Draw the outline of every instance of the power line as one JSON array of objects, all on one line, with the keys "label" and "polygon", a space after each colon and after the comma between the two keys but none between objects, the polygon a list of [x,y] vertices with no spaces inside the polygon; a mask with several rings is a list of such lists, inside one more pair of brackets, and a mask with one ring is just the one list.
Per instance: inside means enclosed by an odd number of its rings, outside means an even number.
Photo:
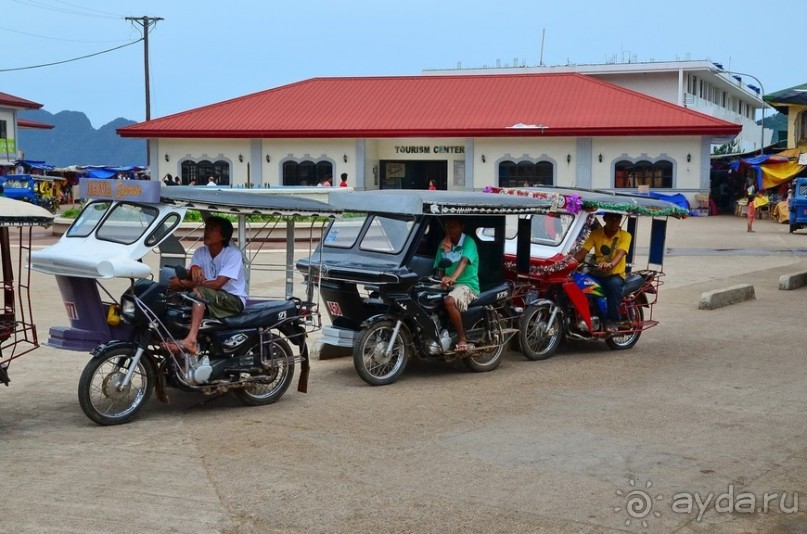
[{"label": "power line", "polygon": [[[75,9],[62,8],[48,4],[35,0],[14,0],[15,2],[26,5],[56,12],[67,14],[78,15],[97,18],[122,18],[111,14],[95,14],[84,11],[80,11]],[[79,8],[83,10],[87,8]],[[67,5],[72,5],[70,4],[64,3]]]},{"label": "power line", "polygon": [[0,30],[2,30],[23,35],[58,41],[80,43],[115,43],[128,42],[130,41],[116,40],[90,41],[86,40],[65,39],[61,38],[25,32],[6,27],[0,26]]},{"label": "power line", "polygon": [[89,58],[124,48],[140,42],[144,40],[144,38],[140,38],[135,41],[132,41],[117,47],[86,55],[78,57],[60,61],[30,66],[4,69],[0,69],[0,72],[8,72],[26,70],[51,66],[67,63]]}]

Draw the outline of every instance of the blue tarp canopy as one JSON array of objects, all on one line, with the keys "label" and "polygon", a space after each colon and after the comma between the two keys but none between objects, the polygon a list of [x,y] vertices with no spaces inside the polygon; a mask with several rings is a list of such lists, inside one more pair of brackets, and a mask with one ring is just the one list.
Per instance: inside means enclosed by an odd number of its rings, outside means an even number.
[{"label": "blue tarp canopy", "polygon": [[131,165],[129,166],[90,166],[82,167],[89,178],[104,179],[115,178],[120,173],[140,172],[144,170],[144,167]]},{"label": "blue tarp canopy", "polygon": [[19,160],[18,163],[33,169],[44,170],[46,171],[54,169],[54,166],[46,163],[45,161],[29,160]]},{"label": "blue tarp canopy", "polygon": [[660,200],[664,200],[671,203],[675,204],[680,207],[689,211],[690,207],[689,202],[683,194],[671,194],[673,195],[650,192],[646,194],[652,198]]}]

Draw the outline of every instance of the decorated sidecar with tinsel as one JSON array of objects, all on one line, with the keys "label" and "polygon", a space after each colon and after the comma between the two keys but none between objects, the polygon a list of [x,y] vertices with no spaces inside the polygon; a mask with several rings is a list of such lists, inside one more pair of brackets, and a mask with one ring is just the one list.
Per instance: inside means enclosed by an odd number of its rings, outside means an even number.
[{"label": "decorated sidecar with tinsel", "polygon": [[[658,324],[653,317],[653,308],[658,299],[658,291],[662,283],[667,222],[669,217],[685,218],[689,212],[672,203],[643,196],[599,191],[542,187],[538,188],[486,188],[489,194],[511,195],[542,199],[551,203],[549,212],[520,217],[509,223],[504,265],[507,278],[522,281],[527,280],[533,289],[524,296],[524,311],[519,324],[520,348],[527,358],[534,360],[546,359],[554,353],[564,339],[593,341],[602,340],[612,349],[628,349],[635,345],[642,332]],[[609,231],[599,230],[598,214],[616,221]],[[529,235],[529,262],[517,249],[525,244],[524,234]],[[640,239],[639,228],[649,230],[649,239]],[[594,254],[584,259],[583,248],[593,250]],[[646,260],[646,267],[640,270],[635,267],[642,260]],[[626,237],[618,244],[617,235]],[[609,290],[613,308],[609,309]]]}]

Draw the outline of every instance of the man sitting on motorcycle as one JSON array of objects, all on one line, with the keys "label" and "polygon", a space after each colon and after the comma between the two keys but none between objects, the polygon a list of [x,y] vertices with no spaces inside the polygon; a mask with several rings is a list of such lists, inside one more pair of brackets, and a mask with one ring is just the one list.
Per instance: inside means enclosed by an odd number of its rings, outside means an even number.
[{"label": "man sitting on motorcycle", "polygon": [[221,318],[240,313],[243,309],[246,302],[246,277],[242,254],[238,248],[229,246],[233,231],[232,223],[225,218],[213,216],[206,219],[204,233],[204,246],[197,249],[192,257],[188,278],[180,279],[174,275],[169,281],[169,288],[173,290],[193,290],[194,294],[206,302],[207,306],[201,302],[194,302],[192,309],[191,324],[187,336],[176,345],[168,344],[168,348],[174,352],[184,351],[194,354],[198,351],[197,336],[206,308],[212,318]]},{"label": "man sitting on motorcycle", "polygon": [[[444,301],[444,307],[451,323],[457,333],[457,343],[455,347],[455,352],[463,352],[469,349],[461,317],[461,312],[467,310],[469,304],[478,296],[480,291],[478,273],[479,257],[475,240],[463,233],[464,225],[459,219],[451,218],[445,220],[444,226],[446,231],[446,235],[439,245],[433,267],[441,272],[441,284],[444,288],[453,287]],[[443,269],[439,265],[442,259],[451,260],[451,265]]]},{"label": "man sitting on motorcycle", "polygon": [[620,320],[619,307],[622,297],[622,293],[626,271],[626,256],[631,243],[631,235],[620,228],[622,216],[616,213],[607,213],[602,217],[605,225],[592,231],[575,258],[578,262],[582,261],[590,250],[594,247],[595,261],[600,273],[590,273],[600,283],[604,290],[607,304],[607,315],[604,319],[606,331],[613,332],[617,331],[617,324]]}]

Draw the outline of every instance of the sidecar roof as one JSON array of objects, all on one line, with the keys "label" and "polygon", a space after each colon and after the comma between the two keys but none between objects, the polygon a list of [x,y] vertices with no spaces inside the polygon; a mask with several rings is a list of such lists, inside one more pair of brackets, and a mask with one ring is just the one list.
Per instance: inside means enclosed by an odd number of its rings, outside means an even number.
[{"label": "sidecar roof", "polygon": [[304,216],[313,217],[333,217],[342,211],[321,201],[291,194],[284,190],[284,194],[275,193],[271,190],[238,190],[199,186],[162,186],[160,193],[161,201],[170,204],[176,204],[189,209],[246,215],[259,214],[286,217]]},{"label": "sidecar roof", "polygon": [[[595,210],[601,212],[608,212],[626,215],[644,215],[651,216],[658,215],[684,218],[688,216],[689,211],[671,202],[643,195],[603,190],[593,190],[578,188],[565,188],[549,186],[541,186],[537,187],[503,188],[492,188],[495,193],[508,193],[516,196],[525,195],[548,199],[556,198],[561,196],[567,199],[575,195],[581,199],[582,208],[588,211]],[[560,203],[562,209],[563,203]]]},{"label": "sidecar roof", "polygon": [[551,206],[551,200],[508,195],[499,195],[480,192],[463,191],[393,190],[380,190],[376,191],[334,191],[329,194],[329,204],[338,209],[346,211],[414,215],[436,215],[440,216],[463,215],[498,215],[540,213],[547,212]]},{"label": "sidecar roof", "polygon": [[0,226],[49,226],[53,223],[54,215],[47,210],[31,203],[4,197],[0,197]]}]

